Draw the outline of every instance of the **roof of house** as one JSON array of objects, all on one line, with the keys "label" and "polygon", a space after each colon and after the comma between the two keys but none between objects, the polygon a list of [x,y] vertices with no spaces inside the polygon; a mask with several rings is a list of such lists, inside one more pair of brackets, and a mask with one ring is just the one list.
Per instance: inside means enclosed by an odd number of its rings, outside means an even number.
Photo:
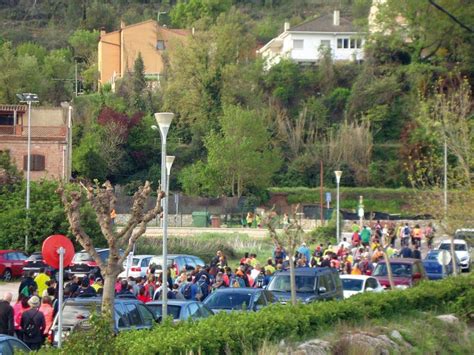
[{"label": "roof of house", "polygon": [[305,22],[296,26],[290,28],[290,32],[296,31],[311,32],[332,32],[330,33],[339,32],[358,32],[351,20],[340,16],[340,26],[335,26],[333,21],[333,14],[327,14],[311,20]]}]

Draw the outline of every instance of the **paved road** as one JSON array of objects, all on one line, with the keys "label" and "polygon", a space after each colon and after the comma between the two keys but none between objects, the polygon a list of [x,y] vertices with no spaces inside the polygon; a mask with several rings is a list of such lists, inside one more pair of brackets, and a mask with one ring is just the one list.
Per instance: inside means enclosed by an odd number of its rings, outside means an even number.
[{"label": "paved road", "polygon": [[13,295],[13,301],[15,302],[17,298],[18,294],[18,290],[20,283],[19,279],[18,281],[10,282],[1,282],[0,285],[0,297],[4,298],[3,297],[3,294],[6,292],[11,292]]}]

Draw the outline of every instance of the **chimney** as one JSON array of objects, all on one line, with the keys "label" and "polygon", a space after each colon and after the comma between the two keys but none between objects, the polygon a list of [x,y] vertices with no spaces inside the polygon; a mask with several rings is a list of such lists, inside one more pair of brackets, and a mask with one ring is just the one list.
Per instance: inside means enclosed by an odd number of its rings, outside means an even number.
[{"label": "chimney", "polygon": [[192,36],[196,35],[195,34],[195,27],[192,27]]},{"label": "chimney", "polygon": [[103,26],[100,30],[100,36],[102,36],[106,34],[106,31],[104,27]]},{"label": "chimney", "polygon": [[335,26],[339,26],[340,24],[340,12],[339,10],[335,10],[334,12],[333,19],[333,25]]},{"label": "chimney", "polygon": [[120,29],[122,29],[126,27],[126,25],[124,21],[122,19],[120,22]]},{"label": "chimney", "polygon": [[288,31],[290,28],[290,23],[288,22],[284,22],[284,32]]}]

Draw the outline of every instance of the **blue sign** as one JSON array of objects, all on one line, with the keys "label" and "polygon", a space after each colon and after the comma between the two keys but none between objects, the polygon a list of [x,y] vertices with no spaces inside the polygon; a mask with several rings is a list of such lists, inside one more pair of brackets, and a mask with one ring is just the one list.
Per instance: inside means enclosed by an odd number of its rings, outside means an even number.
[{"label": "blue sign", "polygon": [[325,197],[326,195],[326,202],[330,202],[332,201],[331,197],[331,193],[330,192],[326,192]]}]

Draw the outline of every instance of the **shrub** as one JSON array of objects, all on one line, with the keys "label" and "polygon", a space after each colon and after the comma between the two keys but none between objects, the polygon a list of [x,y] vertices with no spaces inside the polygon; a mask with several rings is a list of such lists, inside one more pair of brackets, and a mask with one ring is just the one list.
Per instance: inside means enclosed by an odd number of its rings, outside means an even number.
[{"label": "shrub", "polygon": [[384,293],[368,293],[359,295],[344,301],[319,302],[307,305],[299,304],[295,306],[287,305],[273,305],[257,312],[227,314],[223,312],[199,322],[186,322],[175,325],[169,323],[157,327],[150,331],[136,331],[121,333],[116,339],[116,349],[126,349],[130,353],[182,354],[190,352],[211,354],[218,353],[227,353],[240,354],[252,349],[257,349],[265,340],[277,341],[284,337],[290,339],[296,339],[312,335],[323,327],[341,321],[355,321],[367,318],[379,318],[416,310],[446,309],[449,304],[467,296],[474,285],[474,275],[450,278],[437,282],[425,282],[414,288],[407,290],[392,291]]}]

